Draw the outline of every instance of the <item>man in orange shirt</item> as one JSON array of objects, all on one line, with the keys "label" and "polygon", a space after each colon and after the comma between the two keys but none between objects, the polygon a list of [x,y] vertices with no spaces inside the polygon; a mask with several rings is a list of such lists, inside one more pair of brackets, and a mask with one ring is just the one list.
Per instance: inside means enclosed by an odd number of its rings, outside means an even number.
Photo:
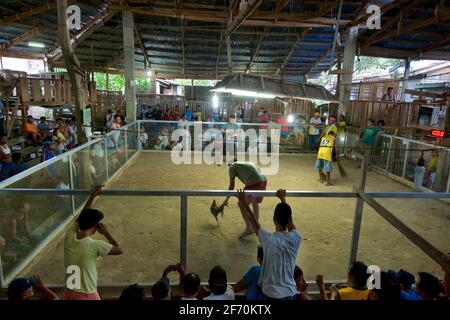
[{"label": "man in orange shirt", "polygon": [[38,130],[32,118],[32,117],[29,116],[25,122],[23,126],[23,134],[26,140],[31,140],[34,145],[37,145],[37,142],[41,142],[41,141],[43,137],[41,133]]}]

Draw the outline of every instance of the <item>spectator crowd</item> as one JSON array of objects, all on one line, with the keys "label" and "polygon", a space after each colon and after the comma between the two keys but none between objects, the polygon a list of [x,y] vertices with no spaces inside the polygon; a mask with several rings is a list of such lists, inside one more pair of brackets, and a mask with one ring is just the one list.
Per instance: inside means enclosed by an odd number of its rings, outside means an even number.
[{"label": "spectator crowd", "polygon": [[[296,263],[303,238],[292,218],[292,208],[287,202],[285,190],[280,189],[276,192],[280,201],[273,210],[273,231],[265,230],[258,222],[248,203],[248,198],[243,190],[238,190],[238,201],[259,239],[256,255],[257,264],[249,268],[234,286],[229,282],[226,271],[221,265],[212,266],[205,286],[200,277],[196,272],[190,272],[180,263],[167,266],[151,288],[151,299],[156,300],[169,300],[173,299],[192,300],[235,300],[237,292],[245,292],[246,300],[384,300],[389,301],[412,300],[432,300],[449,299],[450,289],[450,273],[446,272],[442,281],[435,275],[425,272],[419,272],[418,279],[412,274],[403,269],[396,271],[390,270],[382,271],[379,278],[380,282],[378,287],[370,289],[368,266],[360,261],[355,261],[349,266],[347,284],[333,284],[326,289],[324,275],[317,275],[315,280],[320,293],[316,295],[310,294],[301,268]],[[101,190],[100,185],[93,189],[84,208],[66,233],[64,244],[64,261],[66,273],[66,285],[62,298],[47,287],[38,275],[13,280],[9,285],[7,295],[10,300],[29,300],[37,293],[40,298],[51,300],[63,299],[68,300],[101,300],[101,294],[97,289],[97,281],[98,275],[97,262],[100,257],[121,255],[124,251],[104,222],[104,213],[92,207],[93,202]],[[145,300],[150,298],[140,284],[129,284],[120,295],[119,300]],[[168,275],[173,272],[180,275],[181,296],[173,296]],[[91,236],[98,232],[105,240],[95,239]],[[450,261],[450,255],[443,255],[444,260]],[[0,237],[0,247],[3,238]]]}]

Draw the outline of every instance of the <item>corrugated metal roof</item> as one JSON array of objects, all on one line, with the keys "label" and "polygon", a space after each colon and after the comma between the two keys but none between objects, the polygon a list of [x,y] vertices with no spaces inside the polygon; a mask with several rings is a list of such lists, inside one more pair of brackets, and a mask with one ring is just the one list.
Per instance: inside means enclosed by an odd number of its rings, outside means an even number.
[{"label": "corrugated metal roof", "polygon": [[[238,71],[250,71],[268,75],[288,76],[295,75],[300,70],[312,77],[329,68],[335,62],[331,50],[335,32],[334,23],[338,14],[339,1],[284,1],[284,7],[276,11],[277,1],[264,1],[245,22],[234,32],[231,37],[232,68]],[[167,74],[178,75],[184,70],[186,76],[202,77],[218,71],[217,76],[222,77],[227,74],[227,53],[221,20],[226,14],[223,0],[183,0],[183,7],[177,8],[175,2],[170,0],[150,1],[128,0],[129,7],[133,11],[138,32],[143,40],[150,62],[158,72],[164,70]],[[372,0],[370,4],[389,5],[390,9],[383,12],[381,23],[388,28],[380,30],[360,29],[359,41],[362,54],[396,58],[421,58],[450,59],[450,49],[447,41],[450,33],[450,0],[427,0],[411,7],[413,0],[399,1],[397,7],[392,0]],[[41,31],[32,39],[19,42],[0,52],[5,55],[12,51],[43,54],[57,46],[57,19],[56,8],[42,13],[28,16],[19,20],[0,24],[0,46],[32,29],[38,27]],[[122,65],[121,58],[117,59],[123,47],[121,18],[120,11],[79,45],[76,51],[82,64],[91,67],[91,60],[103,62],[96,65],[97,69],[109,66],[116,68]],[[9,18],[17,12],[23,12],[43,5],[45,0],[27,0],[28,6],[22,1],[2,0],[0,6],[0,19]],[[119,10],[109,5],[112,1],[80,0],[76,2],[82,8],[82,20],[85,25],[99,10]],[[365,14],[365,7],[359,1],[344,1],[341,18],[346,21],[354,21],[358,17]],[[40,49],[28,47],[26,41],[45,42],[46,48]],[[345,43],[345,31],[350,25],[340,25],[341,42]],[[137,52],[136,61],[143,61],[142,49],[136,41]],[[322,24],[313,27],[304,35],[307,24]],[[403,17],[399,28],[399,15],[403,8]],[[435,21],[431,21],[435,16],[436,7],[439,15]],[[144,68],[143,63],[138,63],[137,68]],[[182,38],[182,20],[185,25]],[[91,45],[95,50],[91,58]],[[400,33],[390,31],[399,29]],[[202,66],[206,71],[199,71]],[[239,13],[235,10],[234,17]]]}]

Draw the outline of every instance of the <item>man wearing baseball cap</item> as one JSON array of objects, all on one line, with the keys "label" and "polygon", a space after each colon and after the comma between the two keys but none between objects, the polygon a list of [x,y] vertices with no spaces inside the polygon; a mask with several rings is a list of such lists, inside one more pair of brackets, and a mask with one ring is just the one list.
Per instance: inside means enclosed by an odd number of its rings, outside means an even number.
[{"label": "man wearing baseball cap", "polygon": [[34,290],[40,293],[42,300],[59,300],[58,295],[48,288],[44,284],[38,275],[34,275],[28,278],[18,278],[13,280],[9,285],[7,291],[7,295],[9,300],[16,301],[27,300],[31,299],[34,295]]}]

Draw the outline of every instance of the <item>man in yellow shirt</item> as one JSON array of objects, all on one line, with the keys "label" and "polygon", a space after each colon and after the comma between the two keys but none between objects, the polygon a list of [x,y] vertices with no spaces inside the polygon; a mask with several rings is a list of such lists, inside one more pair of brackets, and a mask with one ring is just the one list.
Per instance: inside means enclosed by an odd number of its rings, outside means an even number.
[{"label": "man in yellow shirt", "polygon": [[336,156],[336,160],[338,156],[337,143],[336,134],[337,136],[337,130],[335,126],[331,126],[327,134],[321,138],[319,148],[316,164],[315,166],[317,171],[319,172],[319,180],[322,184],[326,181],[326,186],[332,186],[330,175],[332,170],[333,152],[334,149]]},{"label": "man in yellow shirt", "polygon": [[[66,273],[66,288],[64,292],[63,300],[100,300],[100,296],[97,291],[97,263],[99,258],[108,255],[118,255],[122,254],[122,250],[119,245],[110,234],[106,226],[100,222],[103,218],[103,213],[98,210],[91,208],[94,199],[102,188],[98,186],[93,191],[85,206],[71,228],[67,231],[64,243],[64,261]],[[105,237],[108,242],[91,238],[97,231]]]}]

